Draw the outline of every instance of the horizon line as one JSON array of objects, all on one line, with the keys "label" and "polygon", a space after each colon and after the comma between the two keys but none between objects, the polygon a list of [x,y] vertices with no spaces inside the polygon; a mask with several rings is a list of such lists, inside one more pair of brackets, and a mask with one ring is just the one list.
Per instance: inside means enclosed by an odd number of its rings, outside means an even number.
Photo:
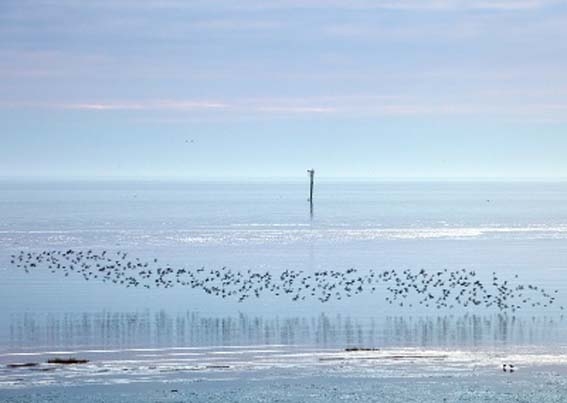
[{"label": "horizon line", "polygon": [[[0,181],[5,182],[47,182],[51,181],[62,182],[84,181],[103,182],[122,182],[126,181],[153,182],[256,182],[273,181],[302,182],[308,180],[307,176],[282,176],[278,175],[270,176],[212,176],[208,177],[186,176],[171,176],[133,175],[81,175],[73,176],[51,175],[40,176],[34,175],[0,175]],[[323,182],[343,182],[347,181],[362,182],[567,182],[567,177],[537,176],[529,177],[491,176],[487,177],[481,176],[423,176],[419,177],[399,176],[316,176],[316,181]]]}]

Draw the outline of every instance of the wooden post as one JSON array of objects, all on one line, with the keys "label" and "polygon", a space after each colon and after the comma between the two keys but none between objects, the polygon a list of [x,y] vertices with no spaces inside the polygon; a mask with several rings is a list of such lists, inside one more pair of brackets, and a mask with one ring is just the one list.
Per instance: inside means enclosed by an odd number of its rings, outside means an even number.
[{"label": "wooden post", "polygon": [[312,205],[313,201],[313,197],[314,179],[314,173],[315,173],[314,169],[307,170],[308,174],[309,172],[310,180],[310,190],[308,202],[309,201]]},{"label": "wooden post", "polygon": [[310,182],[310,187],[309,198],[308,200],[310,204],[310,217],[312,221],[313,219],[313,198],[314,178],[314,173],[315,173],[314,169],[307,170],[308,174],[309,172]]}]

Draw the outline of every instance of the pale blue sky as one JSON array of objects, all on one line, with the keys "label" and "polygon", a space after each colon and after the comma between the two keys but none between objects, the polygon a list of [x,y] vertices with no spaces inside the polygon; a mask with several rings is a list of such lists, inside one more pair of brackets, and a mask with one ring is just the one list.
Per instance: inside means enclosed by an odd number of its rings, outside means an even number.
[{"label": "pale blue sky", "polygon": [[0,176],[61,177],[175,177],[179,178],[272,176],[303,177],[307,168],[314,167],[320,176],[392,178],[566,178],[567,170],[567,1],[554,0],[272,0],[160,0],[1,0],[0,5]]}]

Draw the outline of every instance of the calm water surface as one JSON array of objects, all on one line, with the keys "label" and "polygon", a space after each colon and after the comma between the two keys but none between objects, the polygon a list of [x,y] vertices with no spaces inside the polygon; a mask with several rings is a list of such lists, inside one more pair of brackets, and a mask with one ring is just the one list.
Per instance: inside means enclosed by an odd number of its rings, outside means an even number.
[{"label": "calm water surface", "polygon": [[[485,351],[520,348],[560,352],[567,343],[567,325],[558,306],[567,302],[567,183],[469,183],[317,182],[314,209],[310,211],[305,183],[60,182],[22,183],[0,182],[0,364],[21,361],[24,356],[38,360],[52,353],[80,354],[96,360],[99,353],[132,361],[148,359],[132,349],[155,348],[160,360],[174,348],[205,348],[268,346],[316,351],[356,346],[391,348],[434,348]],[[268,295],[239,304],[184,287],[148,290],[119,286],[43,270],[26,273],[10,264],[10,255],[22,251],[68,250],[123,251],[143,259],[158,259],[175,267],[268,271],[275,274],[290,269],[312,272],[323,269],[344,270],[350,269],[473,270],[485,281],[495,272],[503,278],[557,290],[557,303],[549,307],[526,308],[513,316],[488,309],[461,308],[438,310],[421,306],[410,308],[388,305],[381,294],[364,294],[323,304],[317,301],[292,302],[289,298]]]}]

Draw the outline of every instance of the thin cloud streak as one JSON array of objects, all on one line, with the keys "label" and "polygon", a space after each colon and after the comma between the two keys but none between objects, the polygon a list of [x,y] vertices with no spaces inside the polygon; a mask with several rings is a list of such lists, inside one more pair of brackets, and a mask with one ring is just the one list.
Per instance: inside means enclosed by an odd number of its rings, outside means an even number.
[{"label": "thin cloud streak", "polygon": [[230,106],[224,103],[207,101],[181,101],[157,100],[159,101],[137,102],[101,102],[53,103],[43,102],[39,103],[29,102],[4,102],[0,103],[0,107],[7,108],[53,109],[66,110],[101,111],[145,111],[154,110],[158,111],[162,110],[181,111],[194,111],[212,109],[225,109]]},{"label": "thin cloud streak", "polygon": [[480,102],[428,100],[388,96],[354,96],[336,97],[324,97],[289,99],[247,99],[228,101],[196,100],[154,100],[134,102],[86,102],[66,103],[1,102],[0,108],[33,109],[44,109],[68,111],[97,112],[155,112],[154,118],[172,119],[171,114],[189,114],[193,116],[225,117],[236,116],[256,117],[269,116],[290,116],[294,115],[313,116],[321,115],[345,118],[354,117],[446,117],[457,116],[464,117],[481,116],[491,118],[540,119],[566,120],[567,103],[532,102],[518,103],[495,99],[484,103]]}]

